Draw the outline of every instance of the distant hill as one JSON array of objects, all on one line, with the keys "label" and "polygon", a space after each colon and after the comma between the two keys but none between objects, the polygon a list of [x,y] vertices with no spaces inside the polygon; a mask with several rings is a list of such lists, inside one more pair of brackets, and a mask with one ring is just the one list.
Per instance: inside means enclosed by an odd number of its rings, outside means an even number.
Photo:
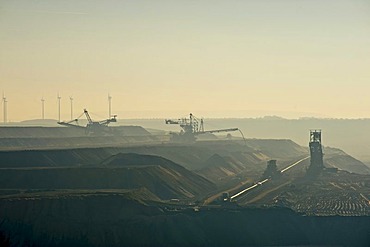
[{"label": "distant hill", "polygon": [[33,120],[28,120],[22,121],[18,123],[13,123],[13,125],[22,126],[35,126],[52,127],[58,127],[59,125],[57,124],[58,120],[54,119],[31,119]]},{"label": "distant hill", "polygon": [[[57,127],[50,127],[30,126],[24,127],[26,126],[0,126],[0,140],[4,139],[17,138],[37,138],[35,139],[44,138],[63,138],[84,137],[88,136],[84,128],[66,127],[61,126]],[[109,136],[150,136],[151,134],[141,126],[117,126],[115,127],[111,127],[112,132]],[[11,140],[16,143],[17,140]],[[38,140],[33,140],[35,142]]]}]

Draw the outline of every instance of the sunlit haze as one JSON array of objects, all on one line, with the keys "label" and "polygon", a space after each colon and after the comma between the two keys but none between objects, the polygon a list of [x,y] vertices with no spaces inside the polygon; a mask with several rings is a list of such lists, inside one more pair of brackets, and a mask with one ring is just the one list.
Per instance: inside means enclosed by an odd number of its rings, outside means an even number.
[{"label": "sunlit haze", "polygon": [[120,1],[77,0],[61,1],[52,0],[34,1],[1,0],[0,5],[0,87],[8,101],[8,120],[13,121],[41,118],[41,98],[45,98],[45,118],[57,119],[57,93],[62,97],[62,119],[70,119],[70,95],[74,98],[74,111],[77,117],[85,108],[101,116],[108,116],[108,94],[112,95],[112,111],[120,118],[151,118],[180,117],[192,112],[196,115],[206,117],[253,117],[272,115],[294,118],[307,116],[345,118],[357,118],[370,117],[370,2],[366,0],[319,0],[180,1],[150,0]]}]

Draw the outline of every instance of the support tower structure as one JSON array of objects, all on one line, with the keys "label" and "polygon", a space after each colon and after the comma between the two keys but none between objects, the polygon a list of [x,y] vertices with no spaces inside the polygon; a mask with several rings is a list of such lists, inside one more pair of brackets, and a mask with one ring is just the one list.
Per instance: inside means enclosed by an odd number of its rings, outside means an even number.
[{"label": "support tower structure", "polygon": [[321,133],[322,134],[321,130],[310,130],[310,140],[309,144],[310,152],[310,166],[308,170],[310,172],[311,172],[315,173],[320,171],[323,170],[324,166],[323,160],[322,141],[321,137],[322,137]]}]

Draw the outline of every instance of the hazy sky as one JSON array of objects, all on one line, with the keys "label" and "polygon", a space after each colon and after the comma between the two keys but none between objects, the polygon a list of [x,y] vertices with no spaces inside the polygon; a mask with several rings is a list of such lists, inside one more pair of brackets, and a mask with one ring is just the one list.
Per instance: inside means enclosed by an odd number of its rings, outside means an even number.
[{"label": "hazy sky", "polygon": [[0,0],[0,90],[4,91],[8,101],[8,119],[15,121],[33,118],[41,118],[41,96],[45,98],[46,118],[57,118],[57,102],[56,97],[58,90],[62,98],[62,119],[69,119],[69,96],[74,96],[75,114],[82,112],[84,107],[105,118],[108,110],[107,94],[111,92],[114,112],[121,118],[152,117],[181,117],[192,111],[195,115],[207,117],[251,117],[265,115],[278,115],[288,117],[312,116],[333,117],[370,117],[370,0],[230,0],[226,1],[186,0],[147,0],[118,1],[106,0],[23,0]]}]

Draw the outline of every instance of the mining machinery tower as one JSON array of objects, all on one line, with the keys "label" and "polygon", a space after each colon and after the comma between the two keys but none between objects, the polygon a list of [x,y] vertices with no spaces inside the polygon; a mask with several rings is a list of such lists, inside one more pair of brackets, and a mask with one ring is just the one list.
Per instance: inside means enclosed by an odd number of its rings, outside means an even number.
[{"label": "mining machinery tower", "polygon": [[271,178],[277,178],[281,176],[281,172],[278,169],[277,164],[277,160],[268,160],[267,162],[267,166],[265,171],[264,172],[262,176],[262,179]]},{"label": "mining machinery tower", "polygon": [[310,140],[309,144],[310,152],[310,165],[308,169],[308,173],[312,174],[316,174],[323,170],[324,168],[323,158],[322,141],[322,134],[321,130],[310,130]]}]

